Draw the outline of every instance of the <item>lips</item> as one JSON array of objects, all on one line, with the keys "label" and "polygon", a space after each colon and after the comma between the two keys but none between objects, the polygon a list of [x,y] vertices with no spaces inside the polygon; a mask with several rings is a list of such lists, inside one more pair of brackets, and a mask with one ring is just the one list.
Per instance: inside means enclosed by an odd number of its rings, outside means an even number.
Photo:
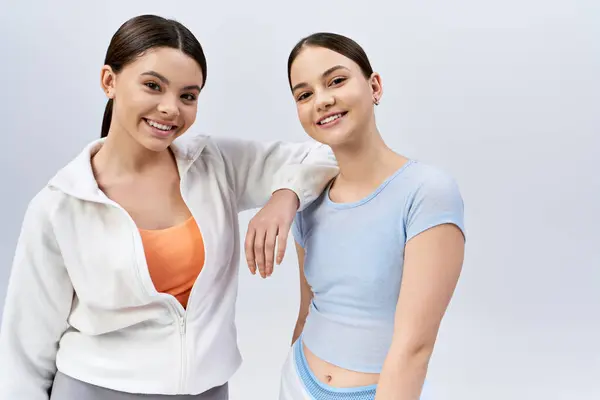
[{"label": "lips", "polygon": [[342,112],[338,112],[330,113],[320,118],[316,123],[316,124],[320,126],[324,126],[332,123],[343,117],[347,114],[347,111],[340,111]]},{"label": "lips", "polygon": [[173,131],[177,129],[177,126],[165,121],[154,120],[146,118],[144,118],[144,120],[149,126],[165,133],[165,134]]}]

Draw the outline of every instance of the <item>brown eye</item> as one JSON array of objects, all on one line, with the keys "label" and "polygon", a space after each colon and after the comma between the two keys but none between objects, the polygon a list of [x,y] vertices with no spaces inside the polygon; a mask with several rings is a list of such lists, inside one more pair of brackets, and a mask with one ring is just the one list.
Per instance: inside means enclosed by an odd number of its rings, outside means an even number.
[{"label": "brown eye", "polygon": [[343,83],[346,79],[342,77],[338,77],[338,78],[333,79],[331,83],[331,84],[336,85]]},{"label": "brown eye", "polygon": [[146,86],[153,90],[160,90],[160,86],[153,82],[149,82],[145,83],[145,87]]},{"label": "brown eye", "polygon": [[183,98],[188,101],[194,101],[196,100],[196,96],[192,94],[184,94],[186,95],[182,95],[182,99]]},{"label": "brown eye", "polygon": [[297,100],[300,101],[305,99],[311,94],[310,93],[305,93],[307,92],[303,93],[299,96],[298,96]]}]

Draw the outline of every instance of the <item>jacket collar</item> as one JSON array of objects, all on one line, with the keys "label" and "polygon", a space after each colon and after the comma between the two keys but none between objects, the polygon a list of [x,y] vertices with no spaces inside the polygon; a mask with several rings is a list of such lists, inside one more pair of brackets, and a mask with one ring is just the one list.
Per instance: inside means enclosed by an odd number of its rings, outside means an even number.
[{"label": "jacket collar", "polygon": [[[83,200],[106,202],[106,195],[101,192],[94,175],[91,163],[91,158],[101,147],[105,139],[101,138],[88,143],[79,154],[51,178],[48,185],[67,194]],[[208,142],[209,137],[205,135],[188,132],[173,142],[170,147],[176,159],[180,175],[183,176],[200,155]]]}]

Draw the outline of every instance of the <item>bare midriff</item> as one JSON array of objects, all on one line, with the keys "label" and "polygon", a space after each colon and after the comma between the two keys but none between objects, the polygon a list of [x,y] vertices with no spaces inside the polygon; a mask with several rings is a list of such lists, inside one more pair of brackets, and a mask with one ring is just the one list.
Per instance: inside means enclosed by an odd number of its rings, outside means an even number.
[{"label": "bare midriff", "polygon": [[343,388],[366,386],[377,384],[379,377],[379,373],[366,373],[349,370],[339,367],[321,359],[314,354],[302,343],[308,366],[312,372],[319,381],[332,387]]}]

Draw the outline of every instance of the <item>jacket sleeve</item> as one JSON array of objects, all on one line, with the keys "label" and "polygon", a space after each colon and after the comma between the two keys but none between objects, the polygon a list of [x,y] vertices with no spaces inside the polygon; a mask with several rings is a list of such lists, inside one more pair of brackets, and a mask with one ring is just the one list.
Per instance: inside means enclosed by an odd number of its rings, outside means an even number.
[{"label": "jacket sleeve", "polygon": [[336,176],[339,170],[336,160],[330,147],[314,141],[307,141],[298,143],[277,141],[273,142],[262,142],[234,139],[224,139],[220,138],[215,140],[221,152],[237,198],[239,211],[262,207],[269,199],[274,191],[281,189],[289,189],[297,194],[300,204],[299,211],[302,210],[320,195],[329,181]]},{"label": "jacket sleeve", "polygon": [[30,203],[26,212],[17,245],[8,285],[0,331],[0,400],[26,399],[31,400],[49,400],[49,392],[56,370],[56,355],[59,341],[67,326],[67,320],[71,307],[74,291],[63,262],[53,231],[48,212],[48,197],[38,194]]}]

